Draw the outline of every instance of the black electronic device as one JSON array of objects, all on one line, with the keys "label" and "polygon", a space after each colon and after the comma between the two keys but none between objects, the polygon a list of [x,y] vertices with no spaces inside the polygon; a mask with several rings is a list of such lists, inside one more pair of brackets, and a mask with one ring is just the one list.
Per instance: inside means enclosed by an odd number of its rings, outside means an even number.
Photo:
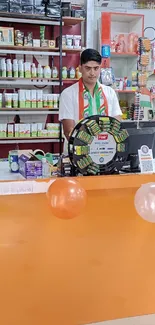
[{"label": "black electronic device", "polygon": [[104,175],[108,174],[119,173],[125,162],[128,156],[128,146],[129,136],[127,131],[123,129],[121,123],[114,118],[107,116],[94,115],[94,116],[89,117],[82,120],[76,125],[71,134],[68,143],[68,152],[71,163],[74,167],[77,172],[83,175]]},{"label": "black electronic device", "polygon": [[150,149],[152,149],[154,159],[155,157],[155,121],[142,121],[138,123],[136,122],[138,121],[125,121],[121,123],[122,127],[123,128],[124,128],[128,131],[129,137],[129,145],[127,163],[129,165],[129,169],[128,166],[127,166],[122,169],[123,172],[128,173],[140,172],[139,165],[138,151],[143,145],[147,145]]}]

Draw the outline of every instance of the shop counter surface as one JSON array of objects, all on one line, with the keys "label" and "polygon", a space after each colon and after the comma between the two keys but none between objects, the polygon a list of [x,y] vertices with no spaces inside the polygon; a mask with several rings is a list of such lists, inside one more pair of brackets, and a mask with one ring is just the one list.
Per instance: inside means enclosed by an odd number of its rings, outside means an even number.
[{"label": "shop counter surface", "polygon": [[80,216],[72,220],[60,220],[53,216],[45,194],[7,195],[0,195],[0,307],[0,325],[80,325],[147,314],[155,313],[155,224],[151,224],[144,221],[137,215],[134,206],[134,195],[140,185],[149,182],[155,182],[155,175],[121,175],[119,176],[84,177],[77,178],[87,190],[88,200],[85,210]]}]

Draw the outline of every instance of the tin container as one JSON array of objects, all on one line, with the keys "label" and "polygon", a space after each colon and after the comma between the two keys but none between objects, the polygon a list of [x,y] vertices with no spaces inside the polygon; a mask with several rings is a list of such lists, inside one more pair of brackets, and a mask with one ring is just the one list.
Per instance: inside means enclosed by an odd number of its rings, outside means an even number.
[{"label": "tin container", "polygon": [[10,172],[14,173],[18,173],[19,172],[18,157],[18,151],[16,150],[11,150],[13,151],[9,151],[9,164]]}]

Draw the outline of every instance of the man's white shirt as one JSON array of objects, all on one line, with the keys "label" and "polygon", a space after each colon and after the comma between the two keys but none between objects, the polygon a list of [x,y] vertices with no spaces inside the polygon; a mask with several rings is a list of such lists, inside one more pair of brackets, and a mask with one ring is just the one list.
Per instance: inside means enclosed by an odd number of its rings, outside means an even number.
[{"label": "man's white shirt", "polygon": [[[74,120],[76,125],[79,121],[79,83],[77,82],[63,91],[60,97],[59,112],[59,120],[62,121],[63,119],[67,119]],[[112,117],[122,115],[117,96],[115,92],[111,87],[100,84],[106,97],[108,105],[108,115]],[[92,97],[93,109],[93,115],[97,115],[96,103],[95,99],[96,98]],[[65,141],[64,149],[64,153],[67,154],[67,142]]]}]

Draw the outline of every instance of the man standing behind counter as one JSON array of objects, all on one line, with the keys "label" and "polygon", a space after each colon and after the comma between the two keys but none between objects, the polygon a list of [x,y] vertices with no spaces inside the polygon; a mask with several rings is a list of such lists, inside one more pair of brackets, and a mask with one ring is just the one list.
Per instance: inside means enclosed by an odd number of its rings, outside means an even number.
[{"label": "man standing behind counter", "polygon": [[[67,140],[69,139],[70,132],[72,131],[74,127],[81,119],[94,115],[101,115],[114,117],[120,121],[122,114],[117,97],[115,91],[111,87],[103,85],[99,83],[98,79],[100,75],[100,70],[102,58],[98,51],[91,49],[87,49],[82,52],[81,57],[81,61],[80,70],[82,74],[82,78],[78,82],[71,86],[65,89],[62,93],[60,97],[59,114],[59,120],[62,121],[64,133]],[[67,144],[65,140],[65,145],[64,152],[67,153]]]}]

